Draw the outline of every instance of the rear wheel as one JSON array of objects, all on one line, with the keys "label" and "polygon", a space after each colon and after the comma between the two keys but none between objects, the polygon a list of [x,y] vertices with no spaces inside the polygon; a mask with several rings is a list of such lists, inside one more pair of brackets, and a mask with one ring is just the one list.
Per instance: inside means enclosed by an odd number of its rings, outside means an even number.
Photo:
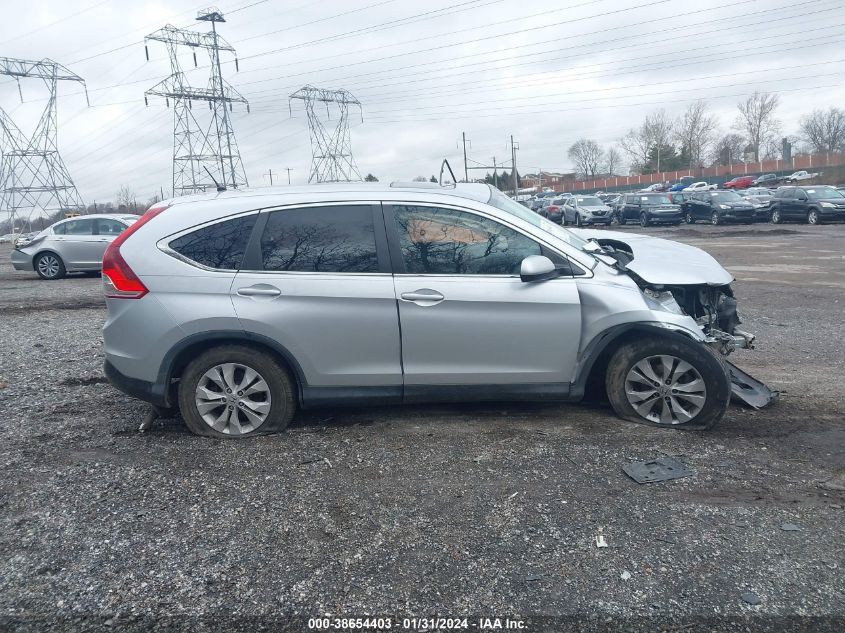
[{"label": "rear wheel", "polygon": [[711,224],[714,225],[720,225],[721,223],[721,218],[718,212],[717,211],[713,211],[711,215]]},{"label": "rear wheel", "polygon": [[640,225],[643,227],[648,227],[650,224],[649,218],[648,218],[647,214],[643,212],[640,216]]},{"label": "rear wheel", "polygon": [[771,217],[771,222],[774,224],[781,224],[783,221],[780,210],[776,208],[772,210]]},{"label": "rear wheel", "polygon": [[181,378],[178,397],[180,410],[187,426],[195,434],[218,438],[244,438],[285,429],[295,413],[294,385],[287,371],[268,355],[248,347],[227,345],[204,352],[187,366]]},{"label": "rear wheel", "polygon": [[686,223],[691,225],[695,223],[695,219],[689,211],[685,215],[685,219]]},{"label": "rear wheel", "polygon": [[38,255],[35,261],[35,269],[37,273],[42,279],[49,280],[54,280],[64,277],[66,273],[66,269],[61,257],[54,253],[49,252]]},{"label": "rear wheel", "polygon": [[645,338],[622,345],[611,357],[606,374],[607,395],[617,415],[627,420],[656,426],[700,430],[711,428],[722,418],[730,401],[731,389],[729,376],[723,362],[701,344],[674,339]]},{"label": "rear wheel", "polygon": [[808,213],[807,218],[807,222],[811,225],[819,225],[822,223],[820,214],[817,209],[811,209]]}]

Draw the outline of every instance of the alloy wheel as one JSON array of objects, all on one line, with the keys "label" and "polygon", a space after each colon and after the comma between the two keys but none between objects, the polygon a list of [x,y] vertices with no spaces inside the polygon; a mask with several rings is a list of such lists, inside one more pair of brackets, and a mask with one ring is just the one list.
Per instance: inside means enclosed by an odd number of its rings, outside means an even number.
[{"label": "alloy wheel", "polygon": [[780,224],[781,222],[781,217],[780,212],[777,208],[772,211],[771,218],[771,222],[775,224]]},{"label": "alloy wheel", "polygon": [[271,406],[271,395],[269,386],[263,377],[255,370],[245,365],[237,363],[222,363],[211,368],[203,374],[198,383],[195,393],[195,405],[204,422],[210,427],[218,432],[230,435],[240,435],[248,433],[260,427],[267,419]]},{"label": "alloy wheel", "polygon": [[807,220],[809,224],[813,225],[817,225],[821,222],[817,210],[811,210],[808,214]]},{"label": "alloy wheel", "polygon": [[60,262],[56,256],[50,254],[46,254],[39,257],[37,265],[39,273],[46,278],[52,279],[58,275],[60,268]]},{"label": "alloy wheel", "polygon": [[719,225],[720,223],[719,213],[714,211],[711,215],[711,224],[715,225]]},{"label": "alloy wheel", "polygon": [[641,417],[659,424],[675,425],[689,422],[702,411],[707,397],[706,385],[699,372],[690,363],[671,355],[648,356],[635,364],[629,371],[625,379],[625,391],[628,401]]},{"label": "alloy wheel", "polygon": [[685,220],[687,224],[694,224],[695,220],[690,212],[687,212],[685,216]]}]

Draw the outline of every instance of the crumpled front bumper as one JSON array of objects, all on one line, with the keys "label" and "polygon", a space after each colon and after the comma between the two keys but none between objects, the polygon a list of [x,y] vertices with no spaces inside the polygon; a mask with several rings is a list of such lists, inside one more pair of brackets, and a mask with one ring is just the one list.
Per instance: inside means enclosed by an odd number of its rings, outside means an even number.
[{"label": "crumpled front bumper", "polygon": [[[760,381],[754,378],[729,361],[723,360],[728,368],[732,389],[733,398],[753,408],[758,409],[772,404],[779,398],[780,392],[772,389]],[[753,349],[756,336],[738,329],[734,329],[734,334],[712,329],[706,343],[715,351],[724,356],[728,355],[735,349]]]}]

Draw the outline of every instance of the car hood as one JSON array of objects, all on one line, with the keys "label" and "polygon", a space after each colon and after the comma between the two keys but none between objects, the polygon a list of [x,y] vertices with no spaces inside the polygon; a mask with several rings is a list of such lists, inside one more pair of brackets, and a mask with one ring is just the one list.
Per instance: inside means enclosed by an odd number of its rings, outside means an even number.
[{"label": "car hood", "polygon": [[701,249],[674,241],[625,232],[589,229],[570,229],[583,239],[596,239],[600,244],[604,241],[621,242],[626,245],[633,254],[633,259],[625,267],[650,284],[663,285],[724,285],[732,282],[734,277],[711,256]]}]

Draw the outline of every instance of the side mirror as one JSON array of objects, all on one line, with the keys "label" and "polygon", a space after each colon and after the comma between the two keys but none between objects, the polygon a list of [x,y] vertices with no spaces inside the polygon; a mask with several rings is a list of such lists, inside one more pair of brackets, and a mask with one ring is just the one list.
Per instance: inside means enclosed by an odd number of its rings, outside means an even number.
[{"label": "side mirror", "polygon": [[537,255],[529,256],[522,260],[520,270],[520,277],[523,282],[533,282],[551,279],[558,277],[559,273],[554,264],[548,257]]}]

